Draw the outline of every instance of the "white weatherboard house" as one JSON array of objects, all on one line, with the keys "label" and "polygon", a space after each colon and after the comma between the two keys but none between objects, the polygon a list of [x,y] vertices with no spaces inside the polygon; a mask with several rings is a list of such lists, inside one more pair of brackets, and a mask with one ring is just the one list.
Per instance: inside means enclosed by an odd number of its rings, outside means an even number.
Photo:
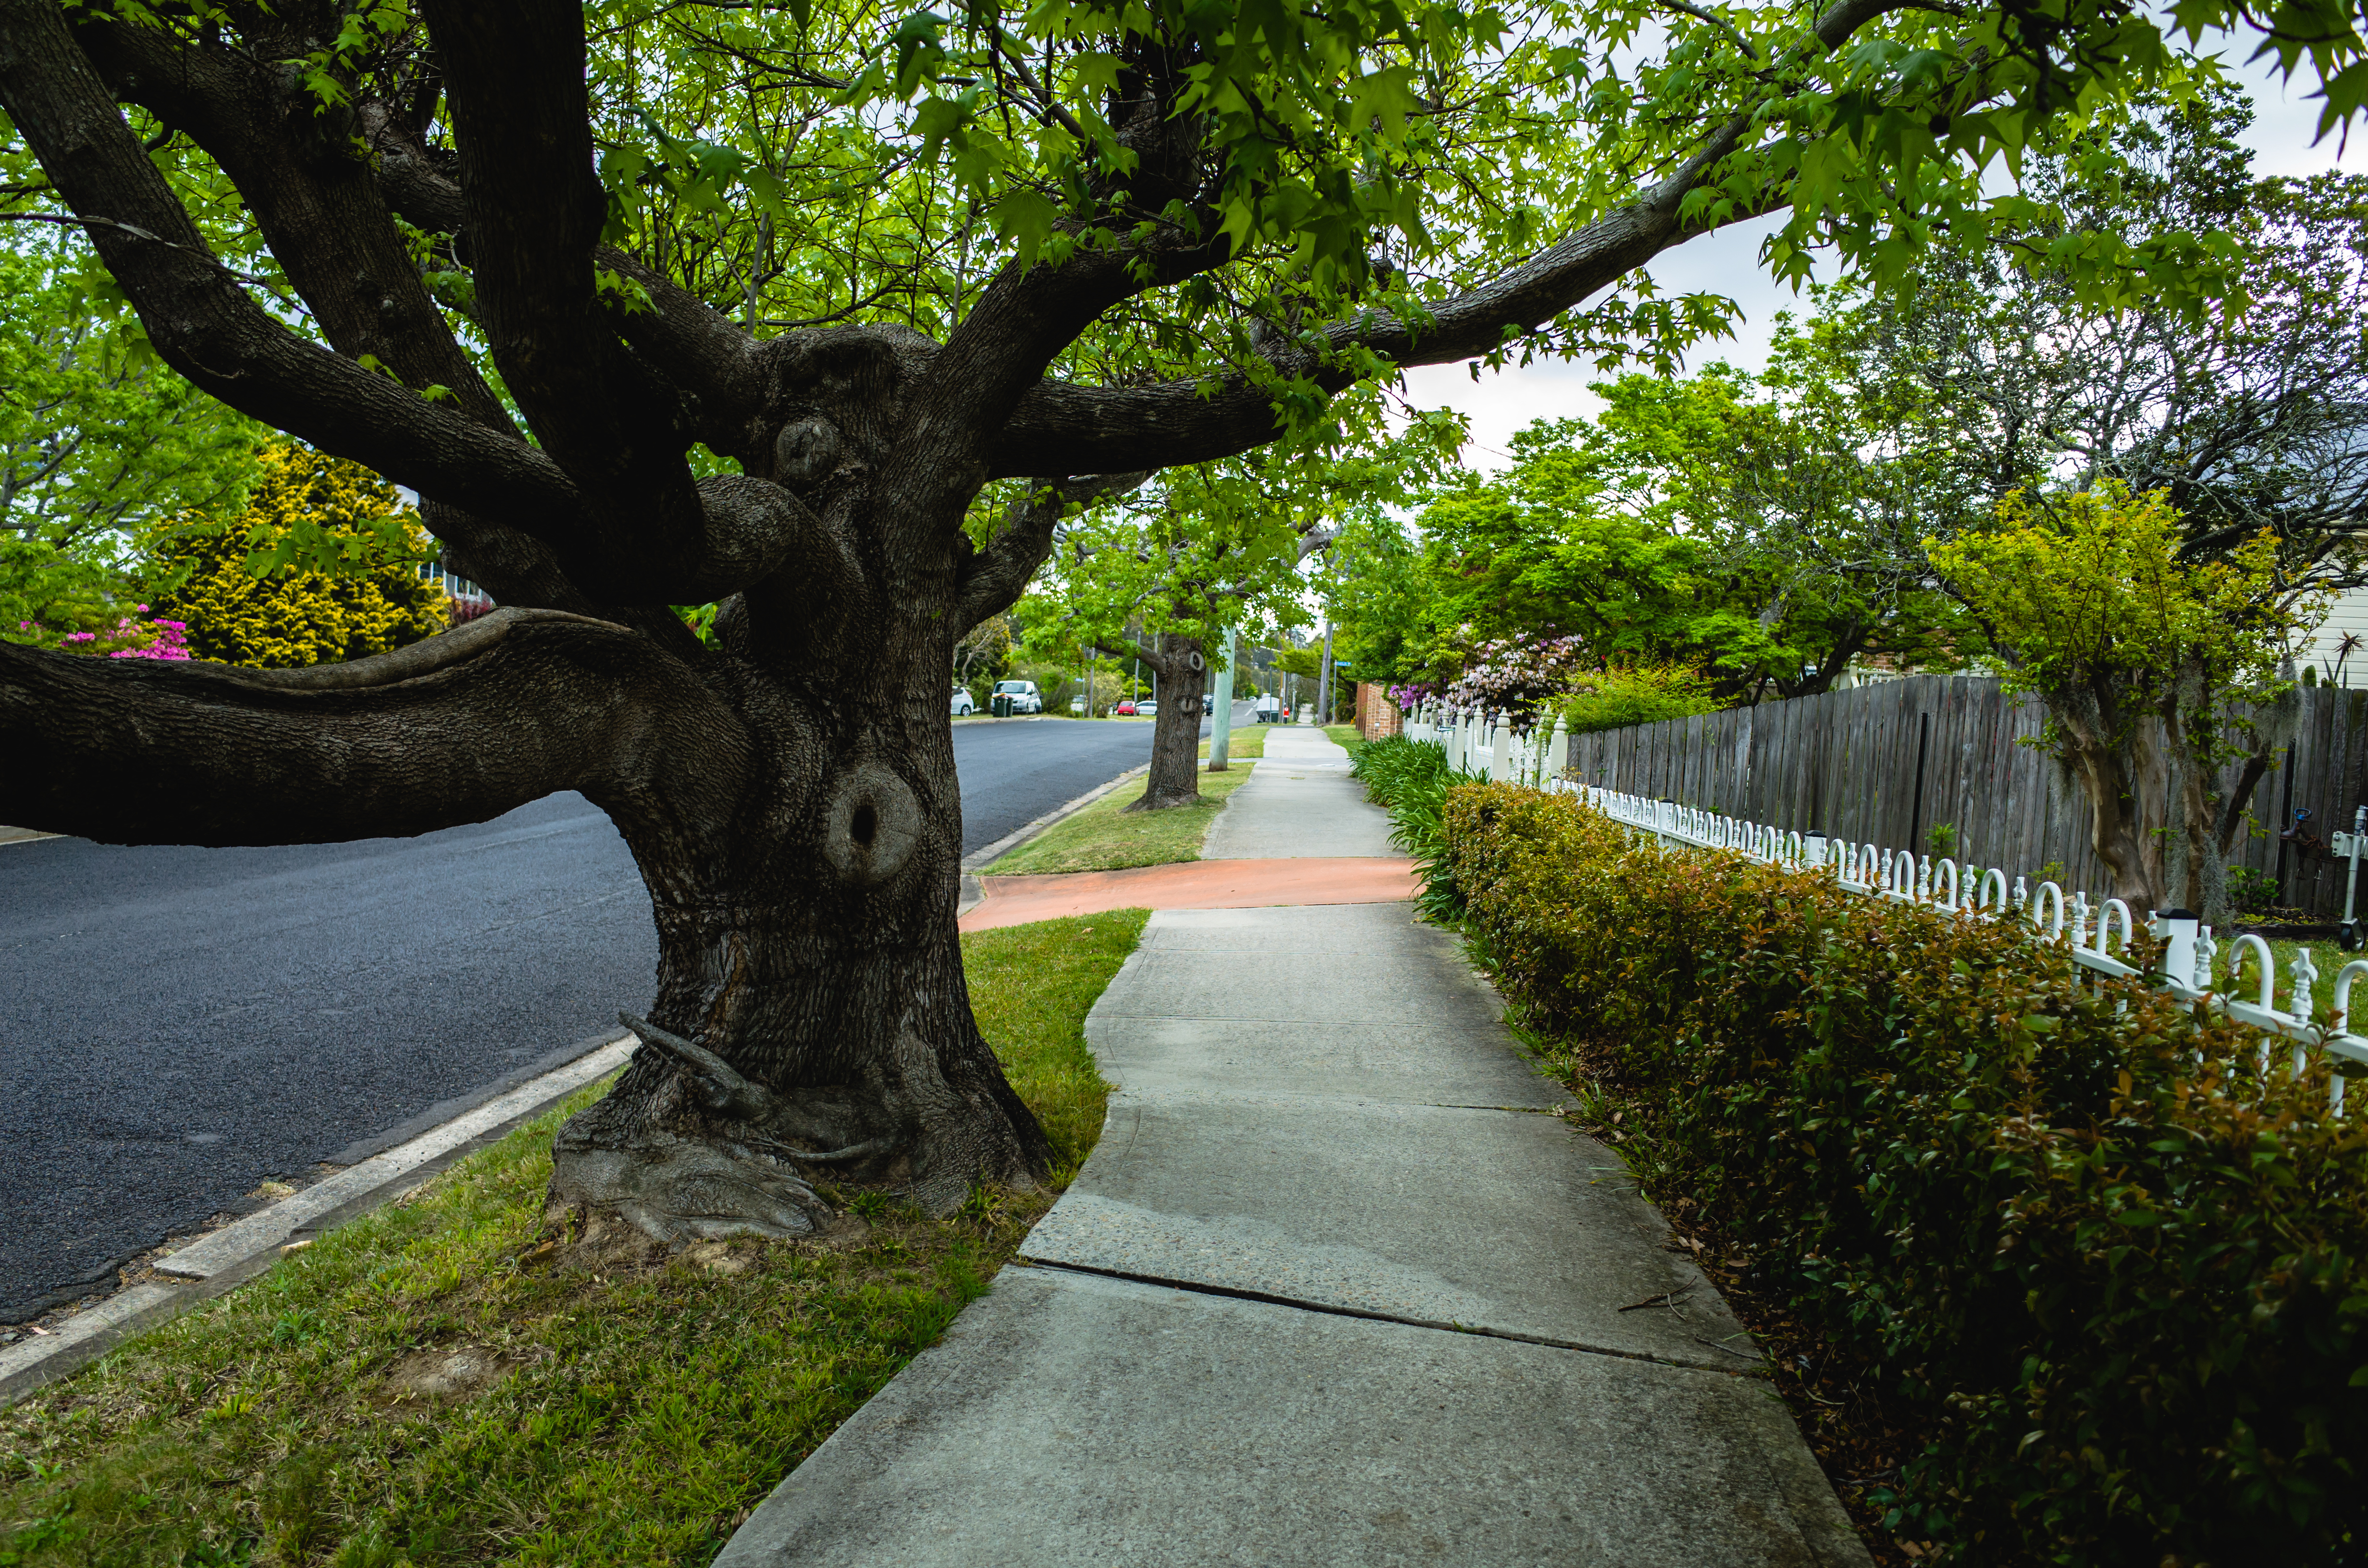
[{"label": "white weatherboard house", "polygon": [[2308,661],[2317,667],[2320,682],[2350,687],[2368,687],[2368,589],[2354,589],[2337,596],[2328,618],[2315,633],[2307,652]]}]

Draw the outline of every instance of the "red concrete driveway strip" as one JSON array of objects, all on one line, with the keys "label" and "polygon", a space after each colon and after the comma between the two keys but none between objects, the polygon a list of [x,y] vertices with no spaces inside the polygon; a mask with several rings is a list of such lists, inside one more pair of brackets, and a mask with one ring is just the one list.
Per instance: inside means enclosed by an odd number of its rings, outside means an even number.
[{"label": "red concrete driveway strip", "polygon": [[961,930],[968,932],[1119,908],[1195,909],[1396,902],[1413,897],[1417,885],[1411,859],[1401,858],[1357,858],[1196,861],[1111,871],[982,877],[985,900],[959,921]]}]

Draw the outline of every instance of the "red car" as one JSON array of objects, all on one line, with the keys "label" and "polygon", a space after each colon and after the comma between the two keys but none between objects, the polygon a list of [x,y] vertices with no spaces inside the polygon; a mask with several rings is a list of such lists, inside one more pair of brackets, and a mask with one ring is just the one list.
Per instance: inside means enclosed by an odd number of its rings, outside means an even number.
[{"label": "red car", "polygon": [[1136,712],[1135,703],[1131,699],[1123,699],[1117,704],[1112,710],[1115,715],[1125,716],[1134,716]]}]

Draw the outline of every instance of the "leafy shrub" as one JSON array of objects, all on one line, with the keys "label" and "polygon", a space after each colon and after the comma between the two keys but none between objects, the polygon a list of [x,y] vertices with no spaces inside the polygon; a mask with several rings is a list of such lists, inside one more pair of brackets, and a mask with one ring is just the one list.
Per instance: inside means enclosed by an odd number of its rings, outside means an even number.
[{"label": "leafy shrub", "polygon": [[1543,711],[1551,711],[1558,696],[1570,689],[1587,653],[1580,639],[1571,637],[1521,639],[1511,637],[1482,643],[1473,650],[1462,676],[1445,689],[1444,699],[1459,710],[1475,710],[1504,714],[1515,731],[1526,733]]},{"label": "leafy shrub", "polygon": [[107,627],[120,617],[117,597],[122,586],[120,575],[105,562],[83,558],[41,539],[14,537],[0,531],[0,641],[54,648],[66,634]]},{"label": "leafy shrub", "polygon": [[2278,906],[2281,892],[2279,878],[2271,871],[2242,866],[2228,868],[2226,877],[2229,898],[2236,908],[2246,911],[2272,909]]},{"label": "leafy shrub", "polygon": [[1569,796],[1485,784],[1447,793],[1442,859],[1509,999],[1569,1073],[1619,1101],[1645,1135],[1626,1147],[1658,1199],[1700,1204],[1752,1260],[1751,1282],[1928,1422],[1933,1437],[1896,1483],[1895,1528],[1950,1543],[1953,1562],[2132,1565],[2360,1561],[2368,1526],[2368,1138],[2362,1113],[2328,1119],[2324,1074],[2257,1073],[2258,1035],[2137,986],[2088,983],[2065,956],[2007,927],[1850,894],[1822,877],[1644,842]]},{"label": "leafy shrub", "polygon": [[[100,625],[96,629],[53,633],[38,622],[18,622],[17,641],[50,646],[67,653],[88,656],[188,661],[191,656],[188,648],[185,623],[167,619],[142,620],[118,615],[110,625]],[[135,606],[138,614],[146,615],[149,606]]]},{"label": "leafy shrub", "polygon": [[292,667],[354,659],[390,651],[447,629],[447,597],[440,586],[416,574],[428,541],[396,490],[370,471],[290,441],[268,444],[259,456],[259,476],[243,517],[234,521],[188,524],[176,530],[159,550],[157,611],[186,624],[190,651],[198,658],[258,667]]},{"label": "leafy shrub", "polygon": [[1392,844],[1414,858],[1425,889],[1417,903],[1427,919],[1453,919],[1462,905],[1444,851],[1443,815],[1448,790],[1457,784],[1474,782],[1473,776],[1449,767],[1442,747],[1394,735],[1370,743],[1352,755],[1351,774],[1364,783],[1369,801],[1390,811],[1393,819]]},{"label": "leafy shrub", "polygon": [[1707,678],[1697,672],[1674,666],[1638,666],[1600,672],[1578,677],[1579,690],[1555,704],[1556,711],[1571,734],[1607,731],[1714,711],[1719,707]]}]

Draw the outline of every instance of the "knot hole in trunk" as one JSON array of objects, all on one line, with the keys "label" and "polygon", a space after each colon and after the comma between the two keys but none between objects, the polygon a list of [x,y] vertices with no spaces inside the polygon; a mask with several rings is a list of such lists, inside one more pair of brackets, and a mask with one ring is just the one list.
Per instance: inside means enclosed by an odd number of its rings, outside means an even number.
[{"label": "knot hole in trunk", "polygon": [[868,883],[885,881],[904,867],[918,842],[921,829],[920,810],[910,788],[894,772],[876,762],[863,762],[851,768],[842,778],[834,796],[825,839],[825,856],[836,871],[850,881]]}]

